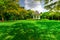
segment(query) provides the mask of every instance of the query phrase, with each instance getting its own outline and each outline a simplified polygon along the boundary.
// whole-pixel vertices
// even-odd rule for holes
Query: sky
[[[24,8],[28,10],[29,9],[36,11],[40,12],[38,13],[42,12],[46,12],[48,10],[44,9],[44,0],[41,1],[43,2],[31,0],[20,0],[20,2],[19,2],[22,7],[26,7]],[[55,1],[56,0],[54,0],[54,1]]]
[[[25,0],[20,0],[19,2],[22,7],[26,6],[25,5]]]

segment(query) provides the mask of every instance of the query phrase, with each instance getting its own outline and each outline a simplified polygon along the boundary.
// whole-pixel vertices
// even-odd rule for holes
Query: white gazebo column
[[[40,19],[40,15],[39,14],[38,19]]]
[[[38,19],[37,14],[35,19]]]

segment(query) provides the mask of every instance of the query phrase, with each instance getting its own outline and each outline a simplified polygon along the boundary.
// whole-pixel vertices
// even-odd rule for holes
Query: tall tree
[[[3,22],[4,20],[4,14],[5,12],[9,12],[9,10],[17,10],[18,8],[18,1],[16,0],[0,0],[0,15],[2,19]]]

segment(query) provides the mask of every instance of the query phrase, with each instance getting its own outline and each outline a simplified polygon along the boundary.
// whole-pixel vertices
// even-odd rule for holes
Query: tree
[[[27,10],[28,12],[26,17],[29,18],[27,19],[33,18],[34,11],[32,10]]]
[[[60,9],[60,0],[56,0],[55,2],[52,0],[50,0],[50,4],[48,2],[49,2],[48,0],[47,3],[45,3],[45,8],[48,9],[56,11],[59,11]]]
[[[16,10],[17,12],[18,6],[17,1],[15,0],[1,0],[0,3],[0,15],[2,19],[3,22],[4,20],[5,15],[3,14],[10,12],[10,10]]]
[[[4,9],[6,8],[4,4],[4,1],[2,0],[0,2],[0,15],[2,19],[2,21],[4,21],[4,17],[3,12],[4,14]]]
[[[49,12],[45,12],[41,14],[41,17],[44,19],[49,19]]]
[[[49,15],[49,19],[52,19],[53,21],[55,13],[56,12],[50,11]]]

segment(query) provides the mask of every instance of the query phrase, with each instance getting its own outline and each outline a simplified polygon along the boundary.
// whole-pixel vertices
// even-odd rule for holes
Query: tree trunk
[[[2,17],[2,23],[4,21],[4,17]]]

